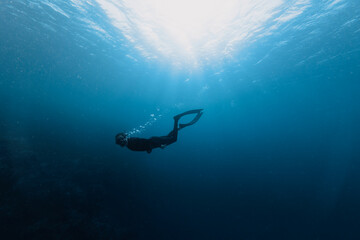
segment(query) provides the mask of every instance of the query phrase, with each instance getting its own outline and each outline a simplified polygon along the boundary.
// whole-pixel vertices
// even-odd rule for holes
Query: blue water
[[[196,60],[175,54],[179,48],[170,41],[162,42],[168,56],[143,36],[141,29],[120,27],[101,5],[111,0],[69,1],[1,0],[0,7],[0,235],[3,239],[303,239],[360,239],[360,8],[357,0],[327,1],[284,1],[275,15],[262,23],[260,30],[238,42],[228,41],[216,49],[201,50],[199,45],[191,51],[198,51]],[[164,149],[154,149],[151,154],[130,151],[115,144],[115,133],[126,131],[138,137],[162,136],[172,129],[174,115],[195,108],[204,108],[204,113],[199,122],[179,132],[178,141]],[[150,22],[143,22],[124,7],[118,7],[128,19],[143,26]],[[278,17],[287,10],[298,13],[280,22]],[[230,27],[223,36],[237,36],[236,29]],[[121,4],[126,5],[127,1],[112,1]],[[205,38],[204,43],[215,39]]]

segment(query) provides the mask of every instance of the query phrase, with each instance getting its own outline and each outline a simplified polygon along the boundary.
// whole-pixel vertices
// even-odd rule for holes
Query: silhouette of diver
[[[174,116],[174,127],[172,131],[166,136],[156,137],[152,137],[148,139],[132,137],[128,137],[126,133],[120,133],[116,135],[115,139],[117,144],[122,147],[126,147],[131,150],[136,151],[146,151],[151,154],[152,149],[157,148],[164,148],[169,145],[177,141],[178,131],[188,126],[195,124],[199,120],[203,113],[202,110],[204,109],[194,109],[196,110],[191,110],[178,115]],[[191,114],[197,114],[191,122],[184,124],[178,124],[179,119],[184,116]]]

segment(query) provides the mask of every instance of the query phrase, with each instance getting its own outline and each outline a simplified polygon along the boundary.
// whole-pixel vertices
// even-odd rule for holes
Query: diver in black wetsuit
[[[192,125],[198,121],[203,114],[202,109],[197,109],[195,110],[191,110],[178,115],[174,116],[174,127],[172,131],[166,136],[156,137],[152,137],[148,139],[132,137],[127,137],[127,133],[120,133],[116,135],[115,139],[117,144],[123,147],[125,146],[129,149],[135,151],[146,151],[151,154],[152,149],[157,148],[164,148],[169,145],[177,141],[178,131],[185,127]],[[194,119],[190,122],[186,124],[178,124],[179,119],[184,116],[189,114],[197,114]]]

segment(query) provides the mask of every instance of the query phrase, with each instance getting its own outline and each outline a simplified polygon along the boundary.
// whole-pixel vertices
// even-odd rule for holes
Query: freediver
[[[191,110],[177,115],[173,117],[174,119],[174,127],[172,131],[168,135],[159,137],[152,137],[148,139],[142,138],[132,137],[128,137],[126,133],[120,133],[116,135],[115,139],[117,144],[122,147],[126,147],[125,146],[129,149],[133,151],[146,151],[147,153],[151,153],[152,149],[157,148],[164,148],[169,145],[177,141],[178,131],[188,126],[195,124],[199,120],[203,113],[202,110],[204,109],[194,109],[196,110]],[[193,120],[188,123],[184,124],[178,124],[180,118],[184,116],[190,114],[196,114]]]

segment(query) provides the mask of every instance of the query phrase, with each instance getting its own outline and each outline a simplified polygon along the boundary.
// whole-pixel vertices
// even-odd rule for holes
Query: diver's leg
[[[151,151],[151,149],[155,148],[159,147],[161,148],[165,148],[166,146],[171,144],[177,141],[178,131],[179,130],[178,125],[178,119],[174,119],[174,127],[173,129],[168,135],[159,137],[152,137],[149,139],[151,147],[152,148],[147,152],[150,153]]]
[[[189,126],[197,122],[200,118],[203,113],[201,111],[204,109],[197,109],[195,110],[191,110],[178,115],[174,116],[174,125],[173,130],[165,137],[167,137],[166,140],[164,138],[162,139],[166,141],[166,143],[162,145],[168,145],[177,141],[178,131],[183,128],[187,126]],[[190,123],[184,124],[180,124],[180,128],[178,125],[179,125],[178,122],[181,117],[185,115],[191,114],[195,114],[193,113],[197,113],[197,115]]]
[[[174,117],[174,125],[173,130],[166,136],[170,137],[174,137],[173,136],[177,139],[178,131],[179,129],[178,124],[178,120],[180,120]]]
[[[178,125],[178,121],[179,119],[174,117],[174,125],[173,130],[166,136],[169,137],[170,142],[172,143],[176,141],[177,141],[177,137],[179,128]]]

